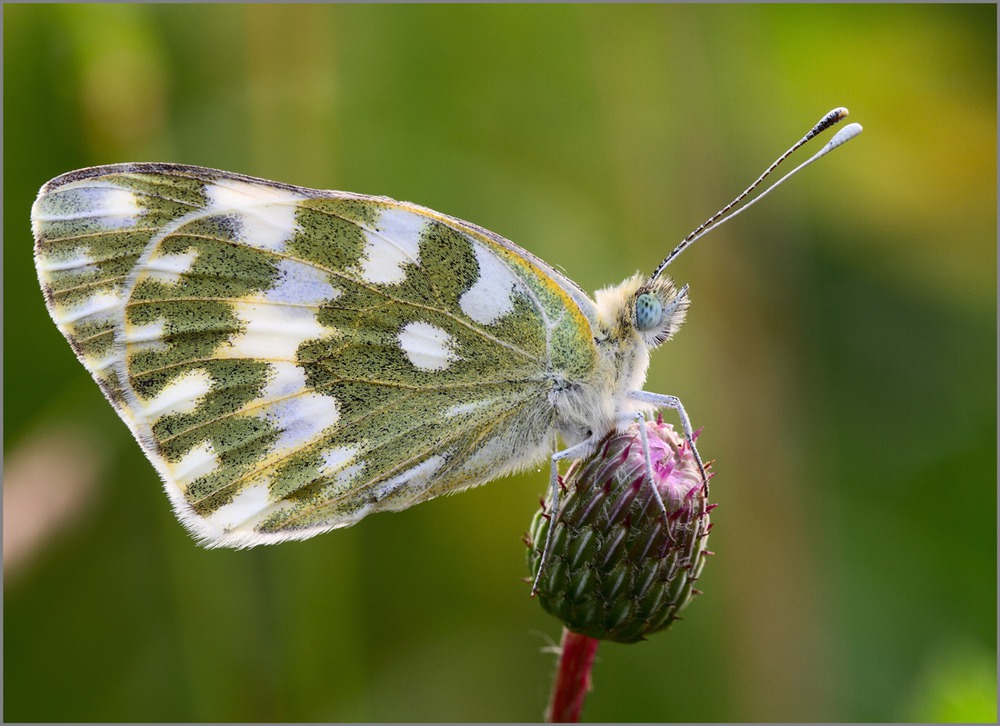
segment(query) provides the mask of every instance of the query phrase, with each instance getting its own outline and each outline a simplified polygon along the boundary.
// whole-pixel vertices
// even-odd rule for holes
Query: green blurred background
[[[996,719],[996,6],[795,6],[8,6],[4,6],[4,447],[4,714],[6,721],[538,720],[547,697],[559,626],[529,597],[521,538],[546,484],[544,472],[513,478],[307,541],[242,552],[200,550],[174,519],[154,472],[46,315],[32,265],[28,210],[40,184],[77,167],[123,161],[171,161],[217,167],[307,186],[394,196],[476,222],[535,252],[591,291],[653,266],[687,233],[738,192],[828,109],[845,104],[866,133],[682,256],[670,273],[692,287],[687,327],[654,356],[647,389],[681,396],[715,465],[712,558],[684,620],[644,644],[602,646],[585,715],[590,721],[923,721]]]

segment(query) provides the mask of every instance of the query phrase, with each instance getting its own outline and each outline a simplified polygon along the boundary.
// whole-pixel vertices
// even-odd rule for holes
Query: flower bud
[[[668,626],[690,599],[708,552],[705,547],[710,526],[707,493],[693,450],[669,423],[646,421],[646,427],[653,482],[649,481],[638,422],[624,432],[609,434],[589,457],[574,461],[561,483],[559,513],[552,513],[548,499],[534,517],[528,538],[528,566],[535,578],[550,525],[554,527],[544,570],[538,580],[537,596],[543,607],[561,620],[570,630],[593,638],[632,643]],[[653,485],[660,494],[664,509],[654,496]]]

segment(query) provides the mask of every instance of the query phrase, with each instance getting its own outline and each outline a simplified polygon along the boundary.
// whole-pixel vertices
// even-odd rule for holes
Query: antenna
[[[790,177],[839,146],[860,134],[862,130],[861,125],[856,123],[850,124],[835,135],[819,152],[784,176],[757,197],[740,209],[730,212],[739,204],[790,155],[814,137],[836,124],[846,117],[849,113],[846,108],[838,107],[829,112],[803,137],[779,157],[747,188],[737,197],[684,238],[664,260],[659,264],[650,277],[654,281],[672,261],[682,252],[701,237],[749,208]]]

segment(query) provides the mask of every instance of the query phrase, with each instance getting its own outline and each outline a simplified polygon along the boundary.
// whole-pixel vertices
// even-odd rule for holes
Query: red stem
[[[578,723],[586,694],[590,690],[592,685],[590,676],[599,641],[590,637],[574,633],[564,627],[560,652],[559,664],[551,695],[549,706],[546,713],[546,721],[550,723]]]

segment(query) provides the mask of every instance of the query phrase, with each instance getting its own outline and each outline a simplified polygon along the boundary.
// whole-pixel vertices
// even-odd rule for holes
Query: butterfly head
[[[598,291],[595,297],[603,319],[610,323],[611,337],[620,339],[638,335],[648,348],[654,348],[672,337],[684,321],[689,303],[686,285],[678,290],[670,278],[663,276],[652,279],[638,273],[617,286]]]
[[[688,289],[686,285],[677,290],[671,278],[661,277],[651,280],[647,279],[638,289],[631,307],[632,316],[636,331],[640,334],[649,348],[655,348],[672,337],[684,322],[689,304]]]

